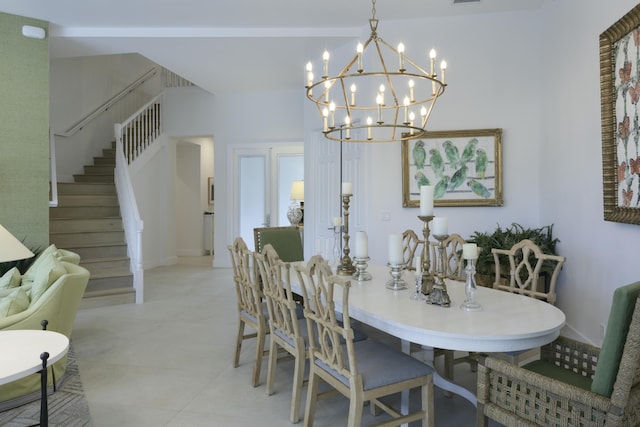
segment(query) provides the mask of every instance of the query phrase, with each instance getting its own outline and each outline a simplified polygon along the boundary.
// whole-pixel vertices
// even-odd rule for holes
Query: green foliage
[[[25,273],[42,250],[39,246],[35,248],[30,248],[31,252],[33,252],[34,256],[30,258],[21,260],[5,262],[0,264],[0,276],[4,275],[8,271],[14,267],[17,267],[21,274]]]
[[[513,222],[510,227],[504,229],[498,224],[496,229],[492,232],[485,232],[475,231],[470,237],[469,241],[475,243],[481,249],[476,265],[476,270],[478,274],[494,275],[494,259],[491,248],[504,249],[509,249],[517,243],[525,239],[529,239],[539,246],[543,253],[556,255],[555,247],[559,240],[553,237],[553,224],[537,228],[525,228],[521,225]],[[542,264],[541,273],[551,273],[554,266]],[[504,266],[501,261],[501,271],[509,272],[508,260],[504,259]]]

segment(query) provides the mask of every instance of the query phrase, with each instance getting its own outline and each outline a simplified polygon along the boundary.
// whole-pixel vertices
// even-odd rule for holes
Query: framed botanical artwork
[[[600,35],[600,63],[603,178],[604,220],[618,222],[640,224],[640,113],[638,104],[640,100],[640,5],[639,4]]]
[[[213,177],[209,177],[208,180],[208,200],[209,204],[213,204],[214,202],[214,179]]]
[[[424,185],[434,185],[434,206],[503,206],[502,175],[502,129],[488,129],[445,131],[432,131],[419,138],[402,140],[402,173],[403,207],[418,207],[420,195],[419,186]]]

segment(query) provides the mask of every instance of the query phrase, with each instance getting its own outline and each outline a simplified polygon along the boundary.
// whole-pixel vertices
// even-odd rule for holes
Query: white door
[[[243,146],[234,149],[234,178],[236,193],[234,198],[232,218],[233,235],[242,237],[250,248],[254,247],[253,229],[258,227],[290,225],[286,217],[287,209],[291,202],[290,197],[291,185],[293,181],[304,179],[304,150],[302,145],[297,146],[287,145],[273,145],[266,147],[264,143],[250,146]]]

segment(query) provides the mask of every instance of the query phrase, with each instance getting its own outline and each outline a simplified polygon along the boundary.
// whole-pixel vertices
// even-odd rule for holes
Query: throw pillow
[[[67,272],[63,265],[50,255],[50,259],[47,263],[48,269],[42,268],[38,270],[31,287],[31,298],[32,302],[36,302],[57,279]]]
[[[18,287],[6,297],[0,299],[0,317],[7,317],[12,315],[17,314],[27,309],[30,304],[29,299],[24,289]]]
[[[13,267],[13,268],[7,271],[0,279],[0,289],[5,288],[14,288],[20,286],[21,280],[21,275],[17,267]]]
[[[28,269],[23,275],[22,282],[30,282],[34,281],[35,277],[40,269],[48,270],[49,266],[48,264],[50,259],[57,253],[56,245],[52,244],[41,252]]]

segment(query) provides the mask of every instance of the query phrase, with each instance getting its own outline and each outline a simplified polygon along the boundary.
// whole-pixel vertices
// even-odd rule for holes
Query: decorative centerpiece
[[[406,281],[402,278],[403,270],[405,269],[405,265],[403,261],[402,242],[402,235],[398,234],[393,234],[389,236],[389,263],[391,279],[386,282],[386,288],[394,291],[407,289]]]
[[[446,269],[445,266],[445,251],[444,240],[446,240],[448,236],[448,219],[445,217],[435,217],[433,220],[433,234],[435,239],[439,241],[438,250],[438,261],[435,279],[432,291],[427,297],[426,301],[428,304],[437,305],[444,307],[450,307],[450,298],[447,292],[446,286],[444,279]]]
[[[475,300],[476,291],[475,270],[475,261],[478,257],[478,249],[476,243],[467,243],[463,245],[463,257],[467,262],[466,269],[465,267],[466,275],[465,292],[466,298],[464,302],[460,307],[462,310],[469,311],[480,311],[484,308]]]

